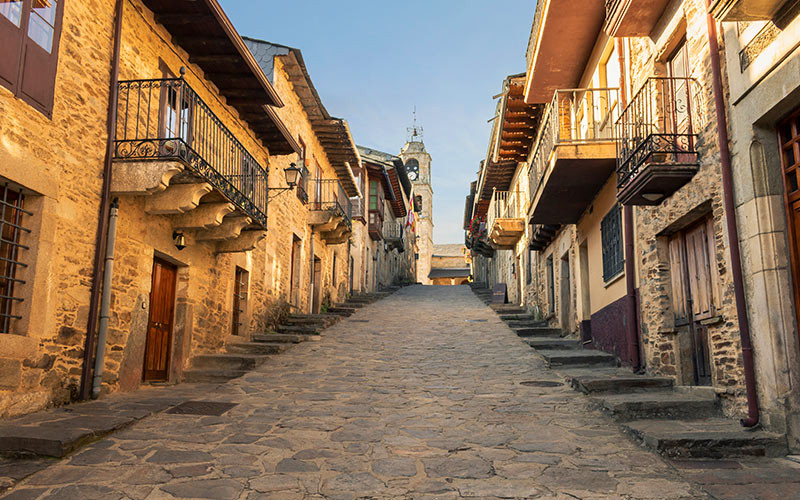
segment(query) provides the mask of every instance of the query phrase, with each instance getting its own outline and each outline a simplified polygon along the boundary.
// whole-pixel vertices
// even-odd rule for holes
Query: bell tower
[[[417,281],[423,284],[429,284],[433,282],[428,278],[430,272],[433,248],[433,191],[431,181],[431,157],[426,151],[422,134],[423,130],[421,126],[417,125],[415,110],[413,126],[408,129],[408,138],[399,156],[405,165],[413,187],[412,192],[414,199],[411,203],[416,215],[417,255],[416,265]]]

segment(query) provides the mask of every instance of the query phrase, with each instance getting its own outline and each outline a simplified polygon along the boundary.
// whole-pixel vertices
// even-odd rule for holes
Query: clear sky
[[[535,0],[339,0],[303,0],[285,1],[221,0],[221,4],[241,34],[301,49],[311,77],[327,109],[332,115],[347,119],[357,144],[397,154],[405,142],[415,104],[419,123],[424,127],[424,143],[432,158],[434,202],[435,243],[461,243],[464,205],[470,181],[475,179],[479,164],[486,154],[490,130],[487,120],[493,117],[496,103],[491,98],[500,92],[504,76],[525,71],[525,52],[535,8]]]

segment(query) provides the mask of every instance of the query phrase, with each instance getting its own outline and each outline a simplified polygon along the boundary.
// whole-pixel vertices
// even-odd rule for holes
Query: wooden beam
[[[166,26],[173,25],[186,25],[193,24],[204,21],[216,22],[213,17],[206,14],[192,13],[181,12],[183,13],[174,12],[176,13],[156,13],[155,16],[156,21]]]

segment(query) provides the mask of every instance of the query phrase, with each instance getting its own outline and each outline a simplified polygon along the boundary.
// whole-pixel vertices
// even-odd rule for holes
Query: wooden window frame
[[[625,269],[624,248],[622,225],[622,210],[620,204],[615,204],[612,208],[603,218],[601,222],[601,235],[603,274],[603,279],[605,283],[609,283],[624,273]]]
[[[549,314],[554,314],[556,309],[555,298],[555,271],[553,253],[546,258],[547,287],[548,297],[548,310]]]
[[[49,52],[31,38],[29,34],[34,2],[40,0],[22,0],[21,13],[19,26],[14,25],[7,17],[0,15],[0,44],[11,48],[4,57],[9,57],[11,62],[6,69],[6,76],[0,75],[0,84],[7,88],[18,98],[30,105],[48,118],[52,118],[54,104],[55,84],[63,19],[64,0],[57,0],[52,27],[53,31],[51,45]]]
[[[721,306],[721,297],[718,269],[716,263],[716,246],[712,216],[708,216],[669,237],[668,246],[672,292],[672,303],[676,326],[682,326],[692,321],[696,322],[716,317]],[[691,297],[692,309],[688,308],[688,297]],[[708,273],[705,281],[702,272]]]
[[[793,282],[793,292],[795,308],[795,314],[800,325],[800,256],[797,251],[800,247],[800,236],[795,229],[794,213],[793,206],[800,204],[800,106],[776,124],[776,128],[781,168],[781,176],[784,187],[784,204],[786,212],[787,231],[790,248],[788,252]],[[794,176],[799,188],[790,190],[788,179],[790,174]],[[788,165],[786,152],[790,147],[793,151],[794,161],[793,165]],[[790,137],[784,137],[784,127],[787,123],[789,127]]]

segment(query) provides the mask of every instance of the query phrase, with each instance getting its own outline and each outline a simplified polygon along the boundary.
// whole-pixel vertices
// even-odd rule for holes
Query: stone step
[[[293,344],[316,339],[318,335],[291,334],[275,333],[260,333],[258,334],[254,334],[251,339],[254,342]]]
[[[491,309],[495,310],[497,313],[510,314],[521,314],[527,312],[526,310],[522,308],[518,305],[512,304],[490,304]]]
[[[338,305],[337,307],[340,307],[352,309],[359,309],[369,304],[366,303],[356,302],[349,301],[347,301],[343,303]]]
[[[249,370],[215,370],[193,369],[184,370],[182,374],[182,382],[189,383],[220,383],[237,378],[249,373]]]
[[[586,394],[613,393],[633,393],[648,390],[671,388],[674,384],[673,379],[665,377],[640,376],[629,373],[621,375],[616,374],[602,375],[578,375],[570,376],[568,379],[572,387],[577,390]]]
[[[304,318],[296,318],[288,317],[284,322],[284,324],[289,325],[320,325],[326,327],[335,322],[328,318],[320,318],[316,317]],[[331,316],[338,318],[338,316]]]
[[[617,362],[616,358],[612,355],[601,351],[584,349],[577,350],[541,350],[536,352],[542,356],[550,367],[584,365],[601,366],[615,366]]]
[[[720,416],[720,408],[718,398],[713,394],[699,392],[666,389],[647,392],[620,394],[613,394],[591,398],[607,413],[623,421],[646,419],[694,419]]]
[[[547,328],[547,324],[537,320],[530,319],[528,320],[522,320],[504,321],[508,326],[513,329],[518,328]]]
[[[191,359],[191,365],[192,369],[205,370],[251,370],[262,364],[268,357],[264,355],[250,354],[217,353],[219,354],[203,354],[195,356]]]
[[[535,321],[541,326],[547,326],[547,322],[542,320],[535,320],[533,316],[529,313],[502,313],[504,314],[499,314],[499,318],[504,321],[508,322],[519,321]]]
[[[276,328],[278,333],[286,334],[303,335],[319,335],[322,330],[325,330],[321,326],[309,325],[280,325]]]
[[[524,341],[533,348],[539,350],[558,350],[581,349],[581,341],[574,339],[559,338],[549,337],[528,337]]]
[[[737,421],[721,418],[713,418],[690,421],[680,420],[639,420],[621,424],[622,429],[642,445],[663,455],[672,458],[711,458],[715,459],[753,457],[781,457],[788,453],[787,442],[783,435],[760,430],[752,431],[745,430]]]
[[[519,328],[511,328],[518,336],[523,337],[555,337],[559,338],[562,337],[562,330],[554,328],[530,327],[523,327]]]
[[[234,354],[251,354],[266,355],[279,354],[285,351],[291,344],[287,343],[267,342],[238,342],[234,343],[230,343],[226,345],[226,352]]]
[[[328,314],[337,315],[341,317],[348,317],[356,312],[356,308],[338,306],[328,307]]]

